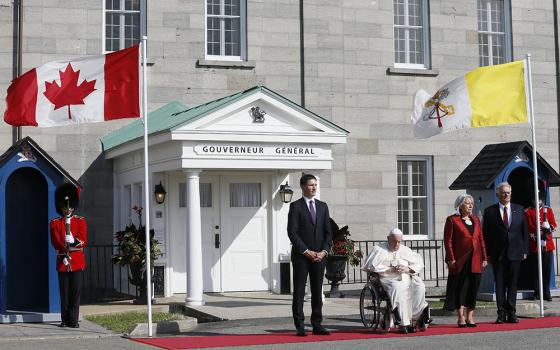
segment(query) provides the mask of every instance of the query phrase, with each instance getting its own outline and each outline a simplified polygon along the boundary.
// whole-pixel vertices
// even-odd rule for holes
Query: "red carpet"
[[[364,328],[344,331],[335,331],[329,336],[317,336],[310,334],[306,337],[297,337],[293,331],[273,334],[224,335],[202,336],[191,336],[160,338],[144,338],[134,339],[134,341],[169,350],[192,349],[218,347],[227,347],[274,344],[353,340],[364,339],[406,337],[444,335],[464,333],[492,332],[548,328],[560,327],[560,317],[545,317],[547,318],[521,319],[519,324],[503,324],[499,325],[492,323],[479,323],[477,328],[459,328],[455,325],[433,325],[425,332],[420,332],[412,334],[398,334],[393,331],[386,334],[372,333]]]

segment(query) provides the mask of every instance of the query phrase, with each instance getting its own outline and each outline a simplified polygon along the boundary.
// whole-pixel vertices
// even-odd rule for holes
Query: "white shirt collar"
[[[304,199],[306,203],[307,207],[309,207],[309,202],[313,200],[315,203],[315,198],[310,198],[303,196]]]

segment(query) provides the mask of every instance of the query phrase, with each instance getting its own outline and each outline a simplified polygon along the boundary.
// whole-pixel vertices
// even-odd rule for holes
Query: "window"
[[[212,190],[211,183],[199,183],[200,207],[203,208],[212,208]],[[187,183],[179,183],[179,207],[183,208],[187,206]]]
[[[408,68],[415,68],[426,69],[430,67],[429,60],[429,39],[428,0],[393,0],[394,12],[394,37],[395,67]]]
[[[206,56],[208,59],[221,60],[244,60],[246,56],[245,52],[246,20],[245,16],[246,0],[207,0],[206,13]]]
[[[397,158],[398,218],[398,227],[402,230],[404,234],[412,236],[416,239],[428,238],[429,234],[433,231],[433,216],[432,203],[433,199],[432,186],[432,170],[431,157],[415,156],[403,157]]]
[[[126,185],[123,189],[123,199],[122,204],[123,202],[122,213],[122,221],[126,227],[131,221],[132,219],[132,190],[130,185]]]
[[[262,205],[261,192],[261,183],[230,183],[230,207],[234,208],[237,207],[259,207]]]
[[[509,0],[477,0],[478,20],[478,28],[479,54],[480,66],[485,66],[505,63],[511,61],[512,57],[511,46],[511,34],[510,17],[509,8],[510,10]]]
[[[104,52],[116,51],[130,47],[140,42],[141,30],[141,22],[140,0],[105,0],[105,8],[104,25],[105,29]]]

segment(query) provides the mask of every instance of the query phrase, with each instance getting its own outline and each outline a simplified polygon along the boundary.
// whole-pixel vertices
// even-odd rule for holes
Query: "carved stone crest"
[[[265,117],[264,117],[266,113],[264,110],[257,106],[255,106],[250,109],[250,113],[253,119],[253,123],[264,123],[265,119]]]

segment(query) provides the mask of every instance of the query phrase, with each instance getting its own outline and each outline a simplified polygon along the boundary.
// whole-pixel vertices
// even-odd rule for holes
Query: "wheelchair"
[[[364,286],[360,295],[360,314],[361,320],[364,326],[371,329],[373,333],[378,330],[382,333],[388,333],[392,325],[396,325],[395,318],[393,314],[393,308],[390,299],[383,286],[377,273],[368,272],[368,281]],[[431,322],[429,306],[425,309],[426,315],[421,316],[425,318],[420,330],[425,331]],[[416,320],[412,325],[414,331],[420,326]]]
[[[387,333],[390,329],[392,318],[392,312],[393,308],[389,297],[385,291],[380,281],[378,274],[369,272],[368,275],[368,281],[363,288],[360,295],[360,315],[363,325],[367,328],[371,328],[373,332],[377,331],[378,329],[383,333]]]

